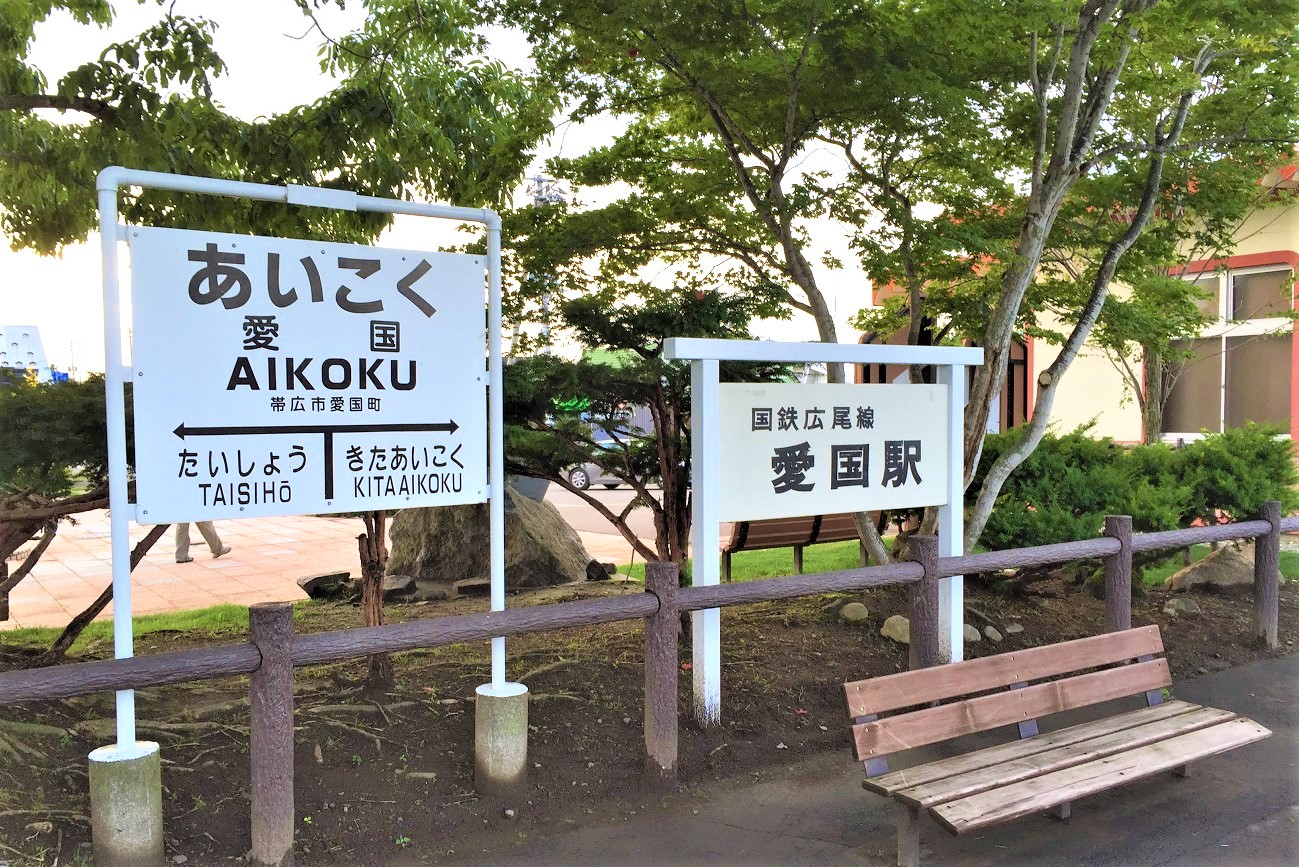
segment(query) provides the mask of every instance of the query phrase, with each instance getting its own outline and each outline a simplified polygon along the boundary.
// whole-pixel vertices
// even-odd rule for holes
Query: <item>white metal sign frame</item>
[[[133,373],[124,366],[118,245],[126,239],[126,226],[119,223],[118,194],[123,187],[139,187],[360,212],[410,215],[483,224],[488,239],[488,493],[490,532],[491,610],[504,611],[504,498],[501,321],[500,217],[492,211],[365,196],[349,191],[295,185],[279,186],[111,167],[101,170],[96,181],[103,269],[106,401],[115,658],[130,658],[133,654],[129,522],[135,512],[128,498],[124,386]],[[118,759],[127,759],[137,754],[134,690],[122,690],[116,694]],[[492,689],[505,688],[505,639],[499,636],[492,641]]]
[[[939,556],[956,556],[962,553],[963,535],[964,410],[966,405],[966,367],[983,364],[982,348],[742,341],[694,338],[671,338],[665,341],[664,358],[691,361],[691,385],[692,585],[717,585],[720,578],[719,550],[720,360],[780,363],[817,363],[930,365],[938,367],[938,383],[949,388],[947,504],[939,507]],[[694,713],[703,725],[720,724],[721,685],[720,608],[693,612],[693,636]],[[956,662],[963,658],[963,576],[956,576],[940,580],[940,642],[947,661]]]

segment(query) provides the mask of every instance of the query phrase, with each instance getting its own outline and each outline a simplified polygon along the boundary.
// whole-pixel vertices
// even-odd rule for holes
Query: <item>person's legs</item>
[[[199,530],[209,547],[212,553],[214,558],[219,557],[231,550],[229,547],[224,545],[216,532],[212,522],[208,521],[196,522]]]
[[[190,524],[187,522],[181,522],[176,524],[175,537],[175,562],[180,563],[191,562],[192,558],[189,555],[190,536],[189,532]]]

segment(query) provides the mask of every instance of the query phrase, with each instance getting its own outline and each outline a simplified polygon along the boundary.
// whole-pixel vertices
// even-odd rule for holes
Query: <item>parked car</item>
[[[611,475],[594,462],[587,462],[567,470],[567,478],[572,485],[580,490],[586,490],[594,484],[599,484],[608,489],[616,489],[622,482],[621,478]],[[598,443],[603,446],[612,445],[612,441]]]

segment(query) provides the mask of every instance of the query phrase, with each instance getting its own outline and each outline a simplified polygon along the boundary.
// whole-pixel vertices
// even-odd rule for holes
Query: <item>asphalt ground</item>
[[[1073,817],[1063,821],[1041,814],[970,836],[956,839],[927,819],[920,836],[923,865],[1164,865],[1175,867],[1299,865],[1299,655],[1261,661],[1174,685],[1176,698],[1240,712],[1274,731],[1270,738],[1194,764],[1189,779],[1163,774],[1073,803]],[[845,746],[842,754],[792,759],[787,769],[747,782],[710,783],[696,788],[688,803],[638,810],[636,815],[533,842],[468,863],[526,865],[882,865],[895,863],[896,840],[890,802],[861,789],[861,771]],[[1042,720],[1045,731],[1104,715],[1094,708]],[[986,745],[1012,737],[1007,730],[970,739],[970,745]],[[916,762],[927,760],[924,751],[916,751]]]

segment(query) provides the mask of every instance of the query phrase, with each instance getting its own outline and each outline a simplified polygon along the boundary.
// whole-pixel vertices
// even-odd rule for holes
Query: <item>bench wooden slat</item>
[[[1198,706],[1185,702],[1174,700],[1130,712],[1046,733],[1020,741],[1015,741],[913,767],[893,771],[864,781],[864,787],[880,795],[889,796],[900,790],[920,786],[1023,756],[1104,736],[1140,725],[1180,715],[1196,710]]]
[[[852,727],[858,760],[862,761],[896,752],[1059,712],[1172,685],[1167,663],[1163,658],[1087,674],[901,714]]]
[[[1014,651],[963,662],[911,671],[845,684],[845,693],[851,718],[884,712],[1037,680],[1163,652],[1162,643],[1157,626],[1148,626],[1041,647]]]
[[[1192,712],[1130,728],[1105,736],[1009,760],[992,767],[987,767],[912,788],[897,791],[893,796],[904,803],[928,808],[957,799],[1121,753],[1235,719],[1237,715],[1233,712],[1209,708],[1197,708]]]
[[[1232,749],[1268,737],[1272,732],[1249,719],[1237,718],[1228,722],[1165,740],[1114,756],[1086,763],[940,805],[930,811],[939,824],[955,834],[962,834],[1035,813],[1106,790],[1120,784],[1162,773],[1192,761]]]
[[[821,543],[860,539],[856,525],[851,514],[846,513],[823,515],[814,543]]]

